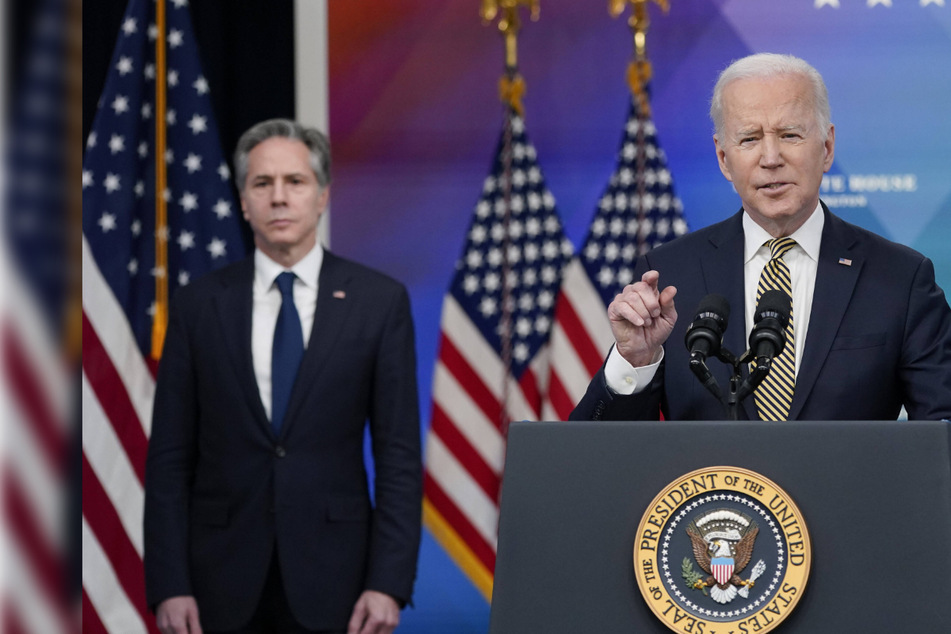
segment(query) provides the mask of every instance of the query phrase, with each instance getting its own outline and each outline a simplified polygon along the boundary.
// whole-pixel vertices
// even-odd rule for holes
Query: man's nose
[[[761,150],[760,165],[767,168],[777,167],[783,163],[782,149],[781,144],[777,138],[768,134],[762,140],[760,146]]]
[[[277,205],[284,204],[286,196],[285,187],[282,181],[276,180],[273,187],[272,192],[272,205]]]

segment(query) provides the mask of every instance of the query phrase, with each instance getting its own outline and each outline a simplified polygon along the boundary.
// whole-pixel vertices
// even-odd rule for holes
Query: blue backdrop
[[[735,58],[761,51],[792,53],[817,66],[828,82],[837,142],[835,163],[823,186],[823,197],[837,214],[923,252],[935,261],[941,286],[951,289],[951,251],[944,242],[951,234],[951,10],[945,0],[673,0],[667,16],[652,4],[648,47],[654,70],[653,95],[654,120],[690,227],[696,230],[739,209],[739,199],[717,169],[707,109],[716,74]],[[330,2],[330,131],[336,162],[332,201],[332,249],[395,275],[410,287],[416,327],[423,434],[428,426],[433,365],[438,338],[441,304],[503,122],[496,86],[503,67],[503,43],[494,25],[480,25],[477,1],[377,0],[370,2]],[[541,0],[541,19],[533,24],[526,17],[519,41],[520,69],[527,82],[526,123],[546,178],[562,214],[568,236],[577,246],[584,236],[596,202],[613,167],[629,98],[624,75],[633,44],[625,19],[610,19],[606,0]],[[414,610],[406,610],[400,632],[486,632],[489,605],[428,535],[424,537]]]

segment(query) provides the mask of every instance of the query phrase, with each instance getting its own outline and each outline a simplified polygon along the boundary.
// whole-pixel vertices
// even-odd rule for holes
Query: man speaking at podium
[[[732,407],[737,418],[768,420],[895,420],[904,406],[912,420],[951,419],[951,308],[936,282],[932,262],[920,254],[833,216],[818,197],[823,175],[833,164],[835,137],[826,88],[820,74],[804,60],[785,55],[757,54],[736,61],[721,73],[714,90],[711,109],[718,166],[742,199],[742,210],[728,219],[658,247],[640,258],[634,279],[607,308],[616,344],[573,412],[571,419],[618,420],[652,420],[662,413],[667,420],[723,419],[730,411],[710,391],[726,391],[734,368],[730,363],[712,363],[722,334],[722,349],[742,355],[750,335],[766,332],[759,296],[768,291],[784,300],[787,314],[773,334],[781,338],[768,373],[749,398]],[[683,345],[692,315],[679,319],[674,297],[683,310],[701,306],[694,321],[703,324],[713,345]],[[727,329],[730,306],[740,324]],[[737,365],[749,387],[747,363]],[[700,366],[706,372],[707,386],[697,379]]]

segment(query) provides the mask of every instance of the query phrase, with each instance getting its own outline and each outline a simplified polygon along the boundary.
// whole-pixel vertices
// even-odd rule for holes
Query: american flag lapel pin
[[[838,262],[839,264],[847,266],[851,266],[852,265],[852,261],[851,259],[843,258],[839,257]]]
[[[333,291],[332,296],[336,299],[345,299],[346,297],[346,292],[342,290],[337,290]]]

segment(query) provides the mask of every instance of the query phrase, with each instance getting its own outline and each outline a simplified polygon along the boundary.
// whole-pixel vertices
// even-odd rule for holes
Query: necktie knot
[[[286,271],[279,274],[276,279],[276,283],[282,295],[282,300],[293,299],[293,285],[296,275],[292,272]]]
[[[771,255],[771,259],[776,259],[781,258],[793,248],[797,244],[796,241],[788,237],[782,238],[775,238],[767,241],[765,244],[770,251]]]

